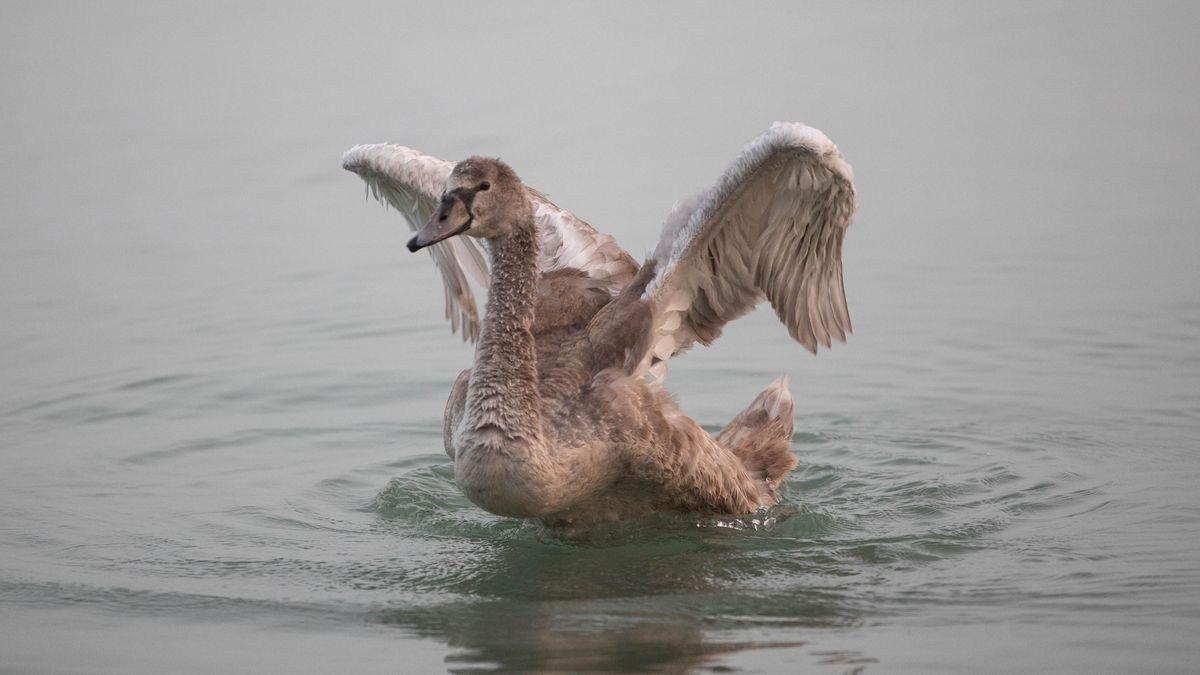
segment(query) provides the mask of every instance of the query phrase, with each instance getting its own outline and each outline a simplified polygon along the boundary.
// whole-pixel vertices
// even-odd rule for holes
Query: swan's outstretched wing
[[[564,269],[576,269],[590,280],[595,287],[604,289],[612,296],[616,296],[632,279],[640,267],[635,260],[609,235],[599,232],[570,212],[559,208],[540,192],[528,189],[534,208],[534,215],[541,237],[541,256],[539,267],[542,274]]]
[[[414,231],[425,225],[433,214],[454,164],[400,145],[377,144],[354,146],[343,155],[343,168],[358,174],[366,183],[368,192],[383,204],[392,206],[404,216]],[[456,333],[461,326],[464,340],[477,340],[479,333],[479,320],[474,293],[468,281],[468,274],[482,286],[488,286],[489,277],[487,265],[477,241],[466,237],[456,237],[438,243],[428,248],[443,278],[446,304],[446,316]]]
[[[843,237],[856,206],[852,170],[829,139],[818,130],[801,124],[777,122],[764,134],[752,141],[712,188],[679,205],[668,218],[659,243],[649,259],[656,269],[641,298],[651,311],[650,330],[637,368],[662,374],[655,366],[697,341],[707,345],[717,337],[726,323],[751,310],[761,299],[767,299],[792,336],[814,354],[819,344],[829,347],[832,339],[843,341],[852,328],[843,291],[841,252]]]
[[[343,155],[343,167],[357,174],[366,182],[368,191],[380,201],[396,208],[415,230],[420,229],[433,214],[454,164],[403,146],[391,144],[356,145]],[[589,279],[593,287],[602,288],[615,296],[637,272],[638,264],[608,235],[602,234],[569,212],[559,208],[540,192],[530,189],[529,193],[541,238],[540,268],[543,273],[572,268]],[[428,247],[443,277],[446,296],[446,313],[455,331],[462,325],[464,339],[475,340],[479,333],[479,321],[474,294],[468,282],[468,275],[485,288],[489,281],[488,268],[477,240],[470,237],[454,237]]]

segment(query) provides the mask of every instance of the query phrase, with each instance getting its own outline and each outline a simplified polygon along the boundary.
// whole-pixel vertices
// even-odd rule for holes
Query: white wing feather
[[[656,364],[698,342],[708,344],[719,335],[724,325],[767,298],[793,337],[811,351],[845,337],[852,330],[842,285],[841,244],[855,208],[853,173],[832,142],[822,132],[798,123],[779,123],[749,144],[713,188],[677,205],[665,223],[660,241],[650,258],[656,270],[641,299],[652,308],[651,330],[639,371],[662,373]],[[610,236],[601,233],[531,188],[529,192],[542,240],[541,272],[574,269],[614,296],[632,280],[639,266]],[[361,176],[377,199],[399,210],[416,230],[431,216],[454,164],[399,145],[359,145],[344,154],[343,166]],[[461,325],[465,339],[478,338],[478,313],[467,275],[486,288],[489,277],[485,260],[475,239],[457,236],[430,248],[445,282],[447,315],[456,331]]]
[[[343,155],[343,168],[355,172],[366,182],[368,192],[383,204],[391,206],[401,213],[414,231],[420,229],[434,213],[453,164],[397,144],[356,145]],[[464,340],[476,341],[480,327],[475,295],[468,281],[468,274],[483,288],[489,283],[488,267],[478,244],[471,238],[455,237],[427,248],[443,277],[445,296],[445,313],[455,333],[461,329]]]
[[[540,192],[530,189],[529,193],[534,206],[534,215],[541,237],[541,256],[539,267],[543,274],[557,270],[572,269],[577,270],[594,282],[594,286],[605,290],[614,297],[631,281],[639,266],[629,254],[609,235],[601,233],[568,211],[559,208]]]
[[[822,132],[802,124],[777,122],[764,134],[750,143],[713,188],[676,206],[664,225],[662,237],[650,258],[657,268],[642,297],[652,308],[651,330],[639,371],[644,372],[698,341],[707,345],[719,335],[725,323],[750,311],[762,298],[768,300],[793,337],[814,354],[819,344],[829,347],[833,338],[843,342],[851,329],[842,280],[841,249],[843,238],[856,206],[852,170],[832,143]]]
[[[403,146],[391,144],[356,145],[343,155],[343,167],[359,175],[367,184],[369,193],[385,204],[393,206],[404,216],[414,230],[420,229],[433,214],[454,164]],[[599,232],[569,212],[559,208],[540,192],[530,189],[529,194],[542,241],[539,267],[543,273],[573,268],[614,296],[632,279],[639,266],[610,236]],[[462,326],[464,339],[475,340],[479,333],[479,321],[474,294],[467,280],[468,275],[484,288],[490,279],[487,265],[477,240],[464,236],[448,239],[429,248],[443,278],[446,295],[446,314],[456,332]]]

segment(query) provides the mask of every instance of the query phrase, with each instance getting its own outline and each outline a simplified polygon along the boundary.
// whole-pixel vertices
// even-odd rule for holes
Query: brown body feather
[[[792,430],[792,402],[782,387],[769,388],[721,434],[728,442],[715,439],[680,411],[674,399],[660,386],[632,372],[651,327],[651,311],[639,299],[654,271],[651,263],[616,299],[593,287],[586,276],[566,271],[539,274],[537,266],[539,240],[527,210],[514,206],[505,235],[489,238],[492,278],[474,369],[461,374],[447,403],[447,450],[456,463],[456,482],[471,500],[491,512],[518,517],[535,517],[556,525],[579,525],[666,510],[713,514],[743,514],[776,502],[779,480],[795,464],[789,449]],[[770,393],[770,405],[760,402]]]

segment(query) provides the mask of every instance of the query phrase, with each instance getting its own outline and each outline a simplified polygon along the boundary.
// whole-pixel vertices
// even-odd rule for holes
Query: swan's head
[[[407,244],[411,252],[460,234],[486,238],[504,237],[512,233],[513,229],[530,219],[531,207],[524,185],[511,167],[498,159],[479,157],[472,157],[458,163],[452,171],[437,209],[430,220]]]

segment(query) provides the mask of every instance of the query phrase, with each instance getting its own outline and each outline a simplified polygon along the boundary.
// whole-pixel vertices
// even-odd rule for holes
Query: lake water
[[[686,672],[1194,672],[1200,663],[1200,169],[1199,5],[1193,3],[1069,4],[854,4],[459,5],[12,4],[0,9],[0,134],[0,673],[639,671]],[[452,160],[476,153],[503,156],[523,177],[642,257],[673,202],[712,181],[747,141],[778,119],[805,121],[832,136],[857,171],[860,209],[846,241],[847,294],[857,333],[815,359],[790,340],[770,311],[758,311],[674,364],[669,384],[690,414],[715,431],[777,375],[790,374],[797,399],[796,468],[781,504],[764,517],[701,522],[668,518],[568,537],[476,510],[456,491],[441,445],[441,412],[451,382],[473,355],[442,322],[442,289],[427,257],[407,254],[403,221],[364,199],[361,181],[339,168],[340,153],[355,143],[397,141]]]

